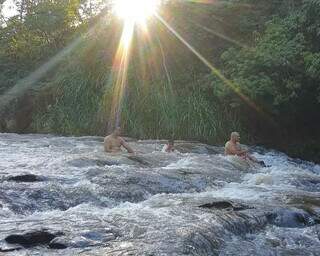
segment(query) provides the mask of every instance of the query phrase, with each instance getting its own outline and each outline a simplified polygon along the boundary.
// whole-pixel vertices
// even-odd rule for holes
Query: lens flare
[[[113,67],[113,77],[112,81],[113,87],[113,91],[111,111],[109,118],[109,128],[120,125],[121,107],[127,84],[127,78],[128,66],[130,58],[130,51],[135,25],[141,26],[146,33],[146,22],[151,16],[155,15],[159,6],[160,0],[113,0],[113,12],[124,21],[122,34],[114,60]]]
[[[149,18],[153,15],[154,15],[159,5],[159,0],[116,0],[114,3],[114,10],[115,14],[126,21],[124,22],[130,22],[144,24],[148,18]]]

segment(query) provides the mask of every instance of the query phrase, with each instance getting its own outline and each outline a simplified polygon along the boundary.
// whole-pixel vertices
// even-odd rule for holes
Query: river
[[[137,156],[123,155],[113,156],[103,153],[102,137],[62,137],[50,135],[32,135],[0,134],[0,247],[5,255],[199,255],[305,255],[320,255],[320,166],[309,162],[290,158],[281,152],[255,147],[251,148],[255,157],[265,161],[270,167],[262,167],[250,165],[235,157],[227,157],[222,154],[223,148],[197,143],[179,141],[176,146],[180,153],[160,153],[164,141],[142,141],[130,140],[130,145],[139,152]],[[47,244],[37,244],[33,246],[25,246],[7,242],[9,235],[21,235],[34,231],[45,231],[55,235],[54,241],[64,247],[59,249],[50,249]],[[21,182],[19,176],[32,174],[35,181]]]

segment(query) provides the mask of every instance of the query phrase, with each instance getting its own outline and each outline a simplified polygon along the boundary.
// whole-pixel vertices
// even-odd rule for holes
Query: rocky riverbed
[[[312,163],[289,158],[285,154],[261,148],[251,148],[255,156],[272,166],[264,168],[246,163],[236,157],[225,157],[222,153],[224,148],[195,143],[181,141],[177,143],[178,153],[169,154],[160,152],[164,141],[130,141],[133,148],[140,153],[135,156],[126,154],[120,155],[108,155],[103,152],[102,137],[61,137],[49,135],[32,135],[0,134],[0,250],[5,255],[241,255],[319,255],[320,239],[320,166]]]

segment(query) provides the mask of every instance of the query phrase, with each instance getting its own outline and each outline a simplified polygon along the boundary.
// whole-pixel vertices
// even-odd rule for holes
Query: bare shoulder
[[[110,135],[109,135],[105,137],[104,140],[105,141],[109,141],[110,139]]]
[[[226,149],[227,148],[230,147],[230,141],[227,141],[225,144]]]

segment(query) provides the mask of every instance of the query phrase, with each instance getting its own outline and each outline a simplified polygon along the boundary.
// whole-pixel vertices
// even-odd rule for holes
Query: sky
[[[11,17],[17,14],[17,10],[15,4],[14,6],[13,0],[7,0],[3,3],[2,14],[7,18]]]

